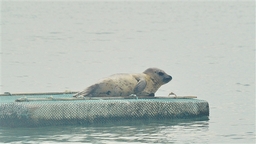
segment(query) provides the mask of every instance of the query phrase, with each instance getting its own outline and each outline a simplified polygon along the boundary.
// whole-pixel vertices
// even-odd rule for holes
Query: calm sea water
[[[147,67],[157,67],[164,70],[173,77],[172,81],[159,89],[156,95],[166,95],[172,91],[179,95],[197,95],[199,99],[207,100],[210,105],[210,115],[209,120],[201,120],[134,122],[125,122],[120,124],[97,125],[88,127],[76,126],[67,126],[32,128],[0,128],[0,142],[19,143],[148,143],[255,143],[255,6],[254,1],[195,1],[191,2],[185,1],[122,1],[118,2],[114,1],[33,1],[29,2],[1,1],[1,69],[0,92],[42,92],[71,90],[79,91],[101,78],[115,73],[132,72],[136,73],[144,71]]]

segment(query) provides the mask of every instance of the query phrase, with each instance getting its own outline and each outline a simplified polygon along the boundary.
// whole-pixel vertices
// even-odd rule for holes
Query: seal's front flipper
[[[146,80],[142,79],[140,79],[134,89],[134,93],[136,94],[143,91],[145,88],[147,84]]]

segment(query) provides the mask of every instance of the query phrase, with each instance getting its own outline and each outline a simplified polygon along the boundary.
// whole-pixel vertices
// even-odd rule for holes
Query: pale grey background
[[[201,1],[168,1],[128,2],[102,1],[104,2],[80,1],[70,2],[66,1],[14,2],[3,1],[1,5],[1,65],[1,92],[42,92],[71,90],[78,91],[95,82],[99,79],[115,73],[126,72],[141,72],[150,67],[158,67],[164,70],[174,78],[171,82],[161,87],[156,95],[166,95],[170,92],[174,92],[180,95],[197,95],[199,99],[207,100],[210,105],[210,120],[198,124],[189,130],[185,127],[173,128],[161,128],[169,133],[160,134],[161,142],[183,141],[198,142],[255,142],[255,6],[254,1],[213,1],[209,2]],[[136,132],[131,140],[136,143]],[[180,137],[174,134],[180,132]],[[113,141],[119,141],[116,136]],[[203,125],[207,128],[199,129]],[[81,133],[80,137],[87,137]],[[82,141],[77,136],[77,141]],[[156,141],[144,141],[148,142],[158,142]],[[126,129],[128,133],[131,129]],[[193,132],[197,134],[192,136]]]

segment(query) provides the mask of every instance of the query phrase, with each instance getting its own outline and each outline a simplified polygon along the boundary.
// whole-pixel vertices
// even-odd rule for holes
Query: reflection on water
[[[203,139],[204,133],[208,131],[208,123],[207,118],[201,118],[200,120],[196,119],[185,120],[158,120],[144,121],[140,120],[127,122],[129,121],[122,122],[103,124],[96,124],[89,126],[78,126],[50,127],[28,128],[16,128],[0,129],[0,139],[4,142],[10,142],[15,143],[15,142],[38,143],[45,143],[68,142],[78,142],[101,143],[126,142],[127,143],[131,142],[154,143],[161,143],[190,142],[205,142],[208,140],[204,138]]]

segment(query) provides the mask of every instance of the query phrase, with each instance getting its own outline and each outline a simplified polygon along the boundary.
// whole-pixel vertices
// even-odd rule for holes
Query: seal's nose
[[[172,76],[168,75],[165,79],[164,77],[164,82],[167,83],[172,80]]]
[[[172,76],[168,75],[168,79],[172,80]]]

